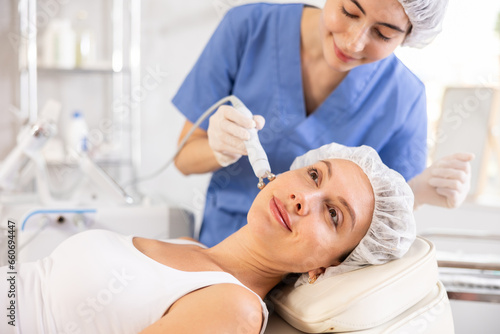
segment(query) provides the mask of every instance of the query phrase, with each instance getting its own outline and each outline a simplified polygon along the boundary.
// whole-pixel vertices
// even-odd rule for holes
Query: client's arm
[[[250,291],[243,287],[235,284],[217,284],[193,292],[181,298],[170,307],[162,318],[150,326],[143,330],[140,334],[193,333],[201,334],[206,333],[253,333],[258,334],[261,329],[263,319],[262,314],[262,307],[257,296]]]

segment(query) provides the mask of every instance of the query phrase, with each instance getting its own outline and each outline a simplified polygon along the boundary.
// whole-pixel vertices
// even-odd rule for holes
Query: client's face
[[[366,175],[355,163],[345,160],[332,159],[319,162],[311,166],[281,174],[261,191],[255,200],[248,214],[248,226],[258,237],[259,246],[275,261],[276,266],[285,271],[302,272],[338,264],[356,247],[368,230],[374,209],[374,197],[371,185]]]

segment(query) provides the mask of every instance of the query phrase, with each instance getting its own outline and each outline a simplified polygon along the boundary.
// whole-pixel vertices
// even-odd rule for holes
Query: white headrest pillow
[[[427,295],[435,286],[438,279],[437,263],[433,243],[421,237],[417,238],[403,258],[381,265],[370,266],[354,271],[334,276],[313,284],[307,284],[294,288],[293,283],[278,286],[269,293],[269,299],[276,312],[290,324],[299,330],[310,333],[339,332],[361,330],[375,327],[392,319],[411,307]]]

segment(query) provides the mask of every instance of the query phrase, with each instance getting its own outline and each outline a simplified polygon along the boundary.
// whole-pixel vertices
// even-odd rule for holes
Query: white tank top
[[[17,333],[26,334],[95,334],[130,333],[136,334],[161,318],[165,311],[177,300],[192,291],[215,284],[230,283],[245,286],[233,276],[224,272],[187,272],[174,269],[157,262],[136,249],[132,242],[132,236],[125,236],[105,230],[91,230],[74,235],[67,239],[48,257],[38,261],[19,265],[17,281],[18,298]],[[264,333],[269,313],[264,303],[259,297],[262,306],[264,322],[260,333]],[[167,240],[173,243],[190,243],[189,241]],[[13,330],[11,326],[5,329]]]

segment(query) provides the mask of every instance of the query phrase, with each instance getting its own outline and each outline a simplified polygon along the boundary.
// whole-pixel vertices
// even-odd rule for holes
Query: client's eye
[[[330,208],[329,211],[331,217],[333,222],[335,225],[336,227],[338,223],[338,215],[337,210],[333,209],[335,208]]]
[[[308,171],[308,173],[312,180],[317,184],[319,179],[319,175],[317,169],[313,168],[309,168]]]

